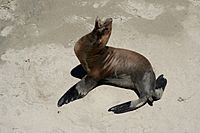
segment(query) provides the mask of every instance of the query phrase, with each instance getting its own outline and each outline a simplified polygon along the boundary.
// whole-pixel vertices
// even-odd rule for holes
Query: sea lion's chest
[[[87,46],[79,45],[75,45],[74,49],[75,53],[83,67],[87,72],[88,74],[89,75],[96,79],[100,79],[106,76],[109,71],[110,71],[109,67],[109,63],[111,59],[109,50],[107,46],[105,49],[99,49],[101,50],[95,49],[87,48]]]
[[[87,60],[87,52],[88,48],[83,44],[84,45],[80,45],[78,42],[76,45],[75,43],[74,50],[74,51],[76,55],[83,67],[88,73],[90,71],[86,58]]]

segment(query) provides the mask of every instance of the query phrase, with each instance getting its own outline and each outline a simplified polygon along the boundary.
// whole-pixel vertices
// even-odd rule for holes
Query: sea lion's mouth
[[[102,28],[100,27],[105,27],[111,24],[112,22],[112,18],[106,18],[108,19],[102,18],[98,18],[99,27]]]
[[[112,18],[108,18],[103,22],[104,24],[102,25],[107,25],[111,23],[112,23]]]

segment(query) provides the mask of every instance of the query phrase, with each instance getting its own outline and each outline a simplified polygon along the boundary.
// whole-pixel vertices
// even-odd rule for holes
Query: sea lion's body
[[[105,46],[107,47],[105,47],[97,52],[96,53],[88,52],[90,54],[81,54],[80,56],[77,54],[77,56],[80,60],[81,63],[89,75],[98,80],[101,79],[106,78],[104,77],[115,75],[126,74],[130,75],[130,73],[131,71],[132,75],[135,75],[140,72],[143,73],[147,71],[153,71],[153,70],[149,61],[143,56],[138,53],[134,52],[129,50],[111,47]],[[76,51],[77,53],[78,53],[78,51]]]
[[[62,106],[64,104],[77,99],[84,97],[90,91],[99,85],[103,84],[116,86],[130,89],[134,90],[138,93],[139,99],[121,104],[111,108],[109,111],[113,111],[115,113],[121,113],[133,110],[139,108],[147,102],[152,104],[154,100],[160,99],[164,90],[166,83],[166,79],[160,78],[159,83],[162,82],[161,88],[156,88],[156,79],[151,63],[142,55],[136,52],[124,49],[111,47],[106,46],[110,36],[112,28],[112,20],[110,18],[103,22],[99,19],[96,20],[95,27],[93,31],[79,39],[74,48],[75,53],[79,60],[84,70],[86,71],[87,75],[82,78],[82,80],[75,85],[62,96],[58,103],[58,106]]]

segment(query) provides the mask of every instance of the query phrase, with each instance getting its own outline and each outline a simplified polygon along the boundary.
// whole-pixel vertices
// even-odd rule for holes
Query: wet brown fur
[[[136,75],[141,75],[143,72],[143,74],[148,71],[153,71],[153,70],[150,63],[145,57],[140,54],[136,52],[124,49],[111,47],[106,46],[107,43],[111,34],[112,28],[112,21],[110,21],[106,27],[108,29],[106,33],[98,35],[98,31],[97,26],[95,26],[94,30],[90,33],[82,37],[75,45],[74,50],[80,62],[86,71],[87,71],[88,75],[97,80],[100,80],[108,76],[113,74],[117,71],[119,71],[124,74],[129,74],[131,70],[133,73],[133,70]],[[98,21],[96,24],[97,25]]]

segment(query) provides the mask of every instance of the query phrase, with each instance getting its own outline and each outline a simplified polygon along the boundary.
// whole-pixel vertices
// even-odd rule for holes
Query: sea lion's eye
[[[108,28],[104,28],[106,29],[103,29],[103,33],[104,32],[108,31]]]

